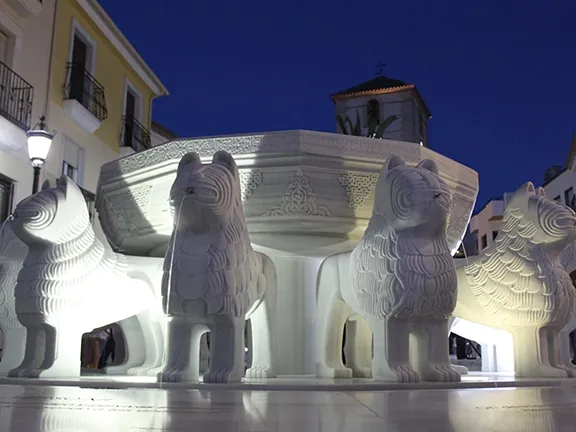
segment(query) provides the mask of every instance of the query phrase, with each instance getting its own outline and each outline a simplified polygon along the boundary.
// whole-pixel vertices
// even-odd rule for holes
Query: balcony
[[[25,131],[29,129],[30,123],[33,100],[34,88],[26,81],[6,65],[0,61],[0,115],[2,116],[21,129]]]
[[[37,15],[41,12],[42,8],[42,0],[6,0],[6,2],[16,13],[20,18],[25,18],[31,15]]]
[[[151,143],[150,132],[139,122],[131,116],[122,116],[122,133],[121,148],[122,155],[126,155],[143,151],[151,147]]]
[[[64,103],[63,107],[65,112],[88,133],[94,133],[100,126],[102,121],[106,119],[108,115],[107,107],[105,97],[104,87],[81,65],[73,63],[67,63],[67,77],[64,92]]]

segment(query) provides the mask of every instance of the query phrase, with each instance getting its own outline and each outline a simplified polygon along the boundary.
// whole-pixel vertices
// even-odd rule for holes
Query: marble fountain
[[[317,323],[316,288],[318,269],[328,256],[353,249],[363,235],[372,214],[375,187],[383,164],[392,155],[398,155],[409,165],[415,165],[424,159],[436,161],[442,178],[453,193],[452,209],[446,234],[453,253],[457,250],[464,234],[474,206],[478,190],[478,175],[472,169],[417,144],[317,132],[296,130],[292,131],[177,140],[106,164],[101,169],[96,205],[102,228],[113,249],[124,254],[140,256],[164,257],[169,243],[173,225],[173,217],[168,198],[180,159],[187,153],[193,151],[199,154],[203,162],[209,162],[216,151],[225,150],[233,155],[239,170],[243,205],[251,241],[255,249],[269,256],[276,267],[278,286],[277,303],[281,309],[277,315],[278,336],[277,371],[279,375],[314,375],[316,368],[316,337],[314,329]]]
[[[24,356],[21,367],[4,369],[10,383],[40,378],[36,383],[78,384],[77,352],[64,350],[82,333],[118,320],[128,345],[127,364],[107,368],[107,377],[81,379],[93,386],[173,386],[224,386],[219,388],[270,388],[286,386],[301,389],[378,389],[436,385],[465,386],[542,385],[542,379],[576,376],[575,370],[566,363],[566,333],[576,325],[576,296],[564,269],[574,264],[575,213],[545,196],[544,191],[528,182],[518,189],[505,212],[503,228],[492,249],[454,265],[453,257],[466,230],[478,191],[478,175],[473,170],[418,144],[299,130],[178,140],[105,164],[101,170],[96,206],[102,239],[95,238],[79,188],[65,176],[18,204],[4,234],[12,239],[0,248],[0,287],[5,299],[0,324],[10,323],[16,336],[27,330],[26,356],[22,336],[13,345],[11,363]],[[462,330],[461,335],[489,343],[494,332],[513,332],[516,375],[533,381],[518,381],[494,376],[461,380],[448,361],[446,336],[451,325]],[[232,310],[234,332],[244,328],[243,315],[253,320],[250,355],[256,356],[242,383],[236,366],[244,362],[242,335],[232,336],[234,371],[224,368],[198,383],[197,359],[185,366],[174,347],[209,330],[220,332],[224,321],[197,321],[199,317],[217,317]],[[245,292],[230,303],[219,294],[197,303],[191,278],[221,271],[202,255],[221,251],[245,273],[222,273],[225,282],[202,282],[231,298]],[[216,250],[197,245],[201,239],[215,239]],[[233,291],[257,279],[257,291]],[[345,325],[346,366],[339,350]],[[71,309],[58,292],[71,294],[76,306]],[[549,288],[555,297],[540,308]],[[173,283],[176,301],[175,313],[169,295]],[[225,337],[217,349],[226,358]],[[523,313],[527,300],[536,312]],[[546,344],[532,336],[546,333]],[[165,369],[171,358],[179,365]],[[84,259],[96,250],[98,259]],[[542,286],[549,273],[556,276]],[[453,310],[456,320],[448,323]],[[204,312],[194,309],[200,303]]]

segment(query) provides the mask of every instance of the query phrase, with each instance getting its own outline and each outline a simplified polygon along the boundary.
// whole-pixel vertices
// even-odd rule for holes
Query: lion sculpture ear
[[[518,188],[514,194],[514,196],[521,196],[519,195],[526,196],[534,195],[536,194],[536,190],[533,183],[531,182],[527,182]]]
[[[439,170],[437,165],[436,162],[430,159],[424,159],[415,167],[418,168],[422,168],[430,171],[437,175],[439,175]]]
[[[194,169],[195,168],[201,166],[201,160],[199,156],[196,152],[190,152],[186,154],[181,158],[181,159],[178,166],[178,170],[182,169],[184,167],[192,164]]]
[[[546,197],[546,193],[544,188],[542,187],[538,187],[536,191],[536,194],[540,196]]]
[[[41,187],[42,192],[44,190],[50,189],[51,185],[50,180],[46,179],[43,183]]]
[[[68,199],[72,198],[72,196],[81,197],[84,201],[84,196],[79,188],[74,181],[67,176],[63,175],[58,178],[56,182],[57,186],[63,190],[66,197]]]
[[[228,152],[220,150],[222,151],[218,151],[214,154],[212,163],[218,163],[223,165],[227,167],[231,171],[233,175],[237,176],[238,169],[235,161],[233,157]]]
[[[382,172],[388,172],[396,168],[405,166],[405,162],[404,161],[401,157],[396,155],[391,155],[388,159],[384,165]]]

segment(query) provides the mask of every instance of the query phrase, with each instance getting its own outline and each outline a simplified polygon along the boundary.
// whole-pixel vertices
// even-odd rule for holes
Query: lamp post
[[[45,117],[41,116],[38,123],[31,129],[27,131],[27,143],[30,161],[32,165],[34,174],[33,179],[33,187],[32,192],[33,194],[37,192],[39,187],[40,173],[42,167],[48,155],[55,133],[48,132],[45,122]]]

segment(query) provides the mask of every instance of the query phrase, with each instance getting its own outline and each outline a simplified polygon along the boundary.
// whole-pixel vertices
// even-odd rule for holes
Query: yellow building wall
[[[125,83],[126,77],[142,96],[141,107],[141,122],[148,129],[150,125],[151,105],[153,92],[135,72],[98,27],[91,20],[78,3],[74,0],[62,0],[58,6],[58,13],[56,24],[54,55],[53,61],[51,98],[53,102],[62,105],[66,78],[66,65],[68,60],[73,20],[74,18],[96,43],[94,77],[104,88],[108,117],[104,120],[95,134],[100,140],[118,151],[122,132],[122,119],[124,102]]]

